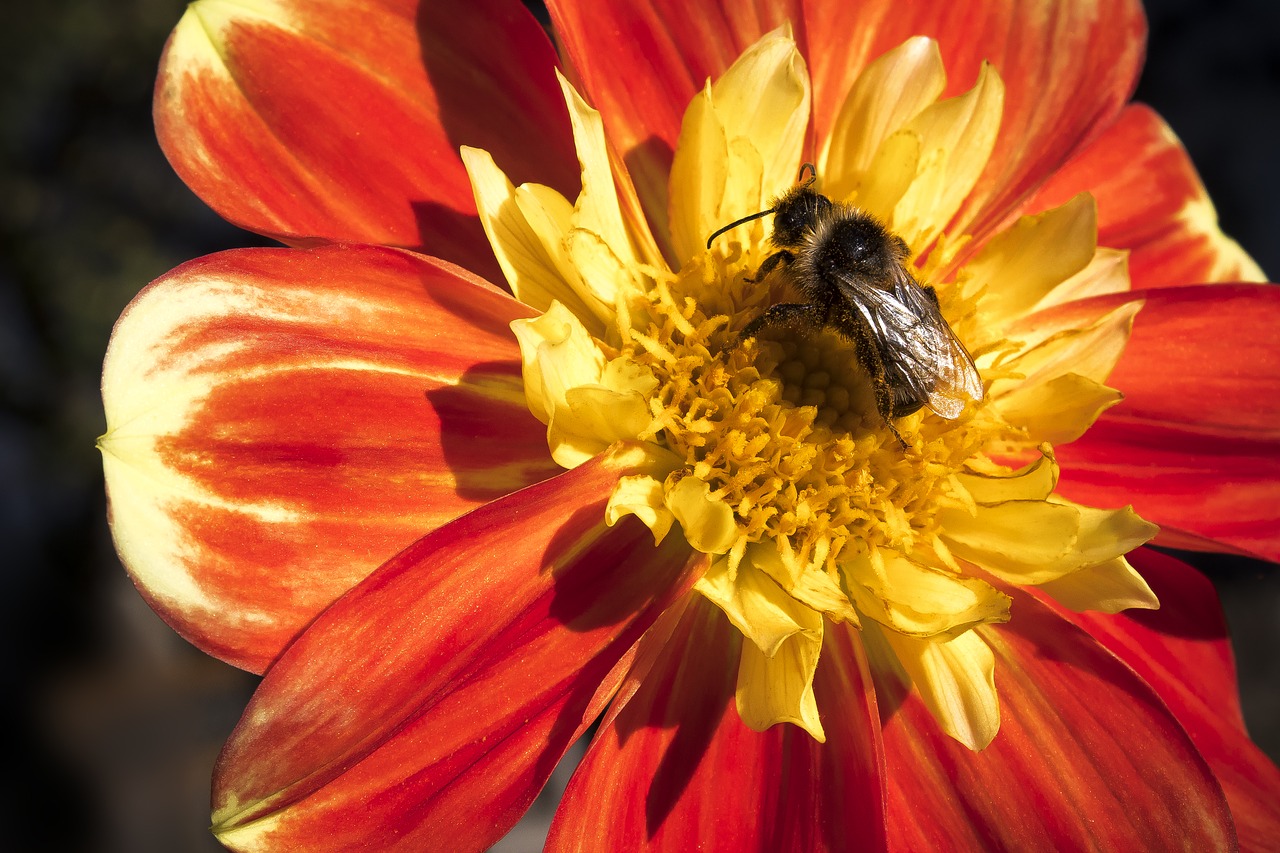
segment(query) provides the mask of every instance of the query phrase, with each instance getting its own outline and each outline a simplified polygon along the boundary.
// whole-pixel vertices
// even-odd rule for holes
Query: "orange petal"
[[[761,850],[803,853],[821,849],[884,850],[880,754],[876,706],[860,645],[843,626],[827,634],[840,636],[824,645],[815,684],[828,738],[822,745],[798,727],[782,723],[758,734],[742,724],[733,706],[740,636],[708,601],[695,598],[641,688],[600,732],[566,792],[546,845],[549,851],[658,850]]]
[[[1243,850],[1263,850],[1280,838],[1280,770],[1248,737],[1239,705],[1235,669],[1225,622],[1212,584],[1199,572],[1174,559],[1144,547],[1129,556],[1161,600],[1159,611],[1129,611],[1111,618],[1095,613],[1068,615],[1121,658],[1159,693],[1210,765],[1227,796]]]
[[[978,628],[995,653],[1002,726],[995,740],[981,752],[972,752],[943,734],[916,695],[910,693],[885,721],[890,846],[904,850],[1106,850],[1233,849],[1234,835],[1226,803],[1212,773],[1177,722],[1150,687],[1090,637],[1021,592],[1015,592],[1017,617],[1006,626]]]
[[[1239,245],[1221,232],[1211,200],[1186,152],[1167,124],[1150,108],[1137,104],[1127,107],[1117,121],[1058,172],[1023,207],[1030,212],[1056,206],[1081,190],[1092,192],[1099,206],[1099,245],[1130,250],[1130,275],[1135,288],[1209,282],[1265,280],[1261,270]]]
[[[1005,110],[996,147],[983,174],[956,221],[978,235],[1006,220],[1019,200],[1054,173],[1081,146],[1104,130],[1118,115],[1136,84],[1145,48],[1146,21],[1139,0],[1122,0],[1100,4],[1083,2],[1044,3],[1037,0],[995,4],[974,0],[963,10],[953,3],[936,5],[961,25],[939,37],[951,87],[968,84],[985,58],[998,69],[1006,85]]]
[[[1059,491],[1069,499],[1094,506],[1132,505],[1141,516],[1163,526],[1159,544],[1203,549],[1217,543],[1235,551],[1280,560],[1280,530],[1275,523],[1275,507],[1280,501],[1280,340],[1274,332],[1280,325],[1280,290],[1273,285],[1217,285],[1158,289],[1079,302],[1093,311],[1132,298],[1144,298],[1130,342],[1107,383],[1125,393],[1124,402],[1105,413],[1081,439],[1056,449],[1063,473]]]
[[[485,506],[420,540],[369,577],[318,618],[271,667],[219,759],[214,782],[215,833],[234,850],[481,850],[498,840],[528,806],[563,753],[592,721],[585,716],[597,684],[692,580],[691,565],[703,561],[675,537],[656,549],[645,525],[629,519],[608,530],[603,521],[604,504],[619,476],[628,470],[624,460],[600,457],[571,471]]]
[[[553,74],[555,55],[542,29],[521,5],[497,0],[470,5],[465,14],[447,5],[396,0],[352,5],[284,0],[262,4],[201,0],[192,4],[172,34],[162,60],[155,95],[155,120],[162,147],[184,181],[220,214],[239,225],[299,246],[318,239],[419,247],[500,280],[475,212],[471,189],[457,153],[461,143],[487,149],[519,180],[533,179],[568,190],[576,187],[575,160],[564,107]]]
[[[323,608],[413,539],[488,500],[559,473],[546,452],[544,428],[525,408],[516,343],[506,324],[527,312],[525,306],[447,264],[399,250],[331,246],[312,250],[271,249],[228,252],[189,263],[151,285],[130,305],[116,327],[104,367],[103,392],[109,430],[102,440],[116,547],[149,603],[184,636],[215,656],[259,671]]]

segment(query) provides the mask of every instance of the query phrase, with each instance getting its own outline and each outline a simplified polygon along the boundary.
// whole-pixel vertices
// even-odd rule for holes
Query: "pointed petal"
[[[913,693],[885,719],[884,738],[889,786],[888,817],[890,845],[901,850],[996,849],[1027,851],[1080,850],[1232,849],[1235,841],[1225,800],[1203,759],[1153,690],[1093,640],[1025,594],[1014,591],[1016,618],[1006,626],[976,628],[995,653],[1001,720],[999,734],[985,750],[975,753],[946,736]],[[920,803],[929,803],[928,820],[921,820]]]
[[[267,249],[223,253],[189,263],[153,284],[130,305],[116,327],[104,366],[103,393],[109,432],[100,440],[111,500],[113,533],[122,559],[151,605],[185,637],[218,657],[260,672],[304,624],[379,564],[417,537],[480,504],[559,472],[547,455],[544,431],[524,405],[516,344],[506,325],[528,309],[451,265],[398,250],[328,246],[313,250]]]
[[[1221,232],[1213,205],[1185,149],[1160,116],[1142,104],[1128,105],[1115,123],[1064,166],[1023,206],[1032,212],[1060,204],[1079,191],[1089,191],[1097,200],[1099,212],[1099,244],[1130,251],[1130,272],[1135,289],[1205,282],[1264,281],[1264,274],[1239,245]]]
[[[356,5],[279,0],[260,4],[202,0],[192,4],[170,38],[161,65],[155,93],[155,118],[161,146],[184,181],[220,214],[239,225],[296,245],[320,238],[419,247],[488,275],[496,268],[477,220],[469,184],[456,151],[461,143],[486,148],[512,173],[567,189],[575,186],[573,151],[554,74],[555,53],[535,19],[518,4],[486,0],[462,14],[446,6],[394,0]]]
[[[1211,766],[1228,799],[1243,850],[1263,850],[1280,838],[1280,770],[1248,738],[1238,701],[1238,688],[1227,630],[1212,584],[1194,569],[1170,557],[1144,548],[1130,555],[1134,563],[1154,589],[1161,605],[1158,611],[1127,613],[1111,618],[1095,614],[1080,614],[1074,620],[1132,667],[1164,700]]]
[[[1080,503],[1109,506],[1131,503],[1138,514],[1162,526],[1161,543],[1201,549],[1215,541],[1235,551],[1280,560],[1280,530],[1275,523],[1275,507],[1280,500],[1280,340],[1274,333],[1280,325],[1280,289],[1270,285],[1221,285],[1161,289],[1086,301],[1090,312],[1132,296],[1145,299],[1128,346],[1108,382],[1126,395],[1123,403],[1105,413],[1081,439],[1057,449],[1062,468],[1061,494]]]
[[[282,656],[267,675],[218,761],[214,783],[215,832],[234,849],[350,850],[480,850],[499,839],[530,803],[564,751],[592,720],[584,718],[597,686],[654,620],[693,581],[691,567],[701,559],[675,538],[655,549],[645,526],[630,519],[610,530],[603,523],[604,504],[618,477],[628,471],[625,455],[595,461],[478,509],[417,542],[328,609]]]
[[[807,853],[814,850],[884,850],[879,743],[875,701],[859,642],[843,626],[828,631],[814,685],[820,709],[826,709],[827,742],[821,745],[795,726],[780,725],[758,734],[739,721],[733,704],[735,663],[742,639],[713,606],[698,596],[673,634],[662,659],[612,723],[603,727],[568,788],[547,842],[549,851],[722,849]]]

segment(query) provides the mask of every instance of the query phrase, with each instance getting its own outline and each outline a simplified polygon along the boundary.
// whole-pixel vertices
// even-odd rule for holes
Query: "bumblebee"
[[[801,169],[798,184],[776,200],[771,208],[740,219],[716,231],[707,241],[708,250],[717,236],[741,224],[771,214],[775,216],[769,243],[774,250],[758,268],[754,281],[761,281],[774,272],[784,276],[807,301],[775,304],[742,328],[739,343],[767,329],[785,329],[798,333],[831,328],[854,344],[858,358],[872,380],[877,410],[900,444],[907,446],[892,421],[926,407],[944,419],[957,419],[968,400],[981,401],[984,391],[975,363],[941,314],[935,289],[918,281],[907,267],[910,255],[908,244],[869,214],[852,205],[835,202],[813,189],[817,171],[808,163]]]

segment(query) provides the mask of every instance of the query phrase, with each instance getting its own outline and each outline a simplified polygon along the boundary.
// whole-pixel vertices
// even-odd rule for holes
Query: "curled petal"
[[[502,836],[529,804],[565,750],[590,724],[594,690],[655,619],[691,584],[699,558],[675,538],[654,549],[647,528],[632,519],[606,530],[602,515],[608,493],[629,468],[626,451],[579,466],[570,472],[487,505],[424,538],[382,567],[318,618],[271,668],[219,759],[214,782],[215,832],[233,849],[349,850],[353,848],[406,850],[484,849]]]
[[[456,152],[461,143],[493,151],[508,170],[565,188],[574,187],[573,150],[553,74],[555,54],[537,22],[518,4],[487,0],[465,16],[439,4],[391,0],[353,5],[331,2],[238,3],[225,0],[202,0],[191,5],[167,44],[155,91],[155,120],[162,147],[184,181],[220,214],[240,225],[296,245],[320,239],[418,247],[489,275],[494,263],[477,221],[469,185]]]
[[[505,325],[528,309],[450,265],[398,250],[330,247],[314,250],[268,249],[224,253],[189,263],[153,284],[130,305],[115,329],[104,367],[103,394],[109,429],[100,441],[111,501],[113,534],[123,560],[151,605],[183,635],[213,655],[259,671],[324,607],[414,538],[489,500],[555,474],[540,426],[523,407],[516,347]]]

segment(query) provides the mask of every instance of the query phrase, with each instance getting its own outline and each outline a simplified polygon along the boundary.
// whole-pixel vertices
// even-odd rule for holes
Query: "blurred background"
[[[190,193],[168,167],[154,140],[149,116],[153,77],[164,39],[185,8],[180,0],[49,0],[6,16],[0,35],[0,481],[0,677],[8,743],[0,769],[0,819],[7,849],[41,851],[201,851],[221,849],[207,832],[210,769],[256,680],[206,657],[177,638],[144,604],[121,569],[110,543],[95,438],[105,429],[97,390],[99,371],[112,323],[142,285],[187,259],[226,248],[267,243],[221,221]],[[1160,0],[1148,3],[1151,25],[1148,64],[1136,97],[1158,108],[1185,142],[1217,205],[1223,225],[1275,278],[1280,272],[1280,6],[1271,0]],[[1280,568],[1250,560],[1197,559],[1219,588],[1235,638],[1246,716],[1256,740],[1275,758],[1280,750]],[[509,840],[506,851],[538,849],[536,831]]]

